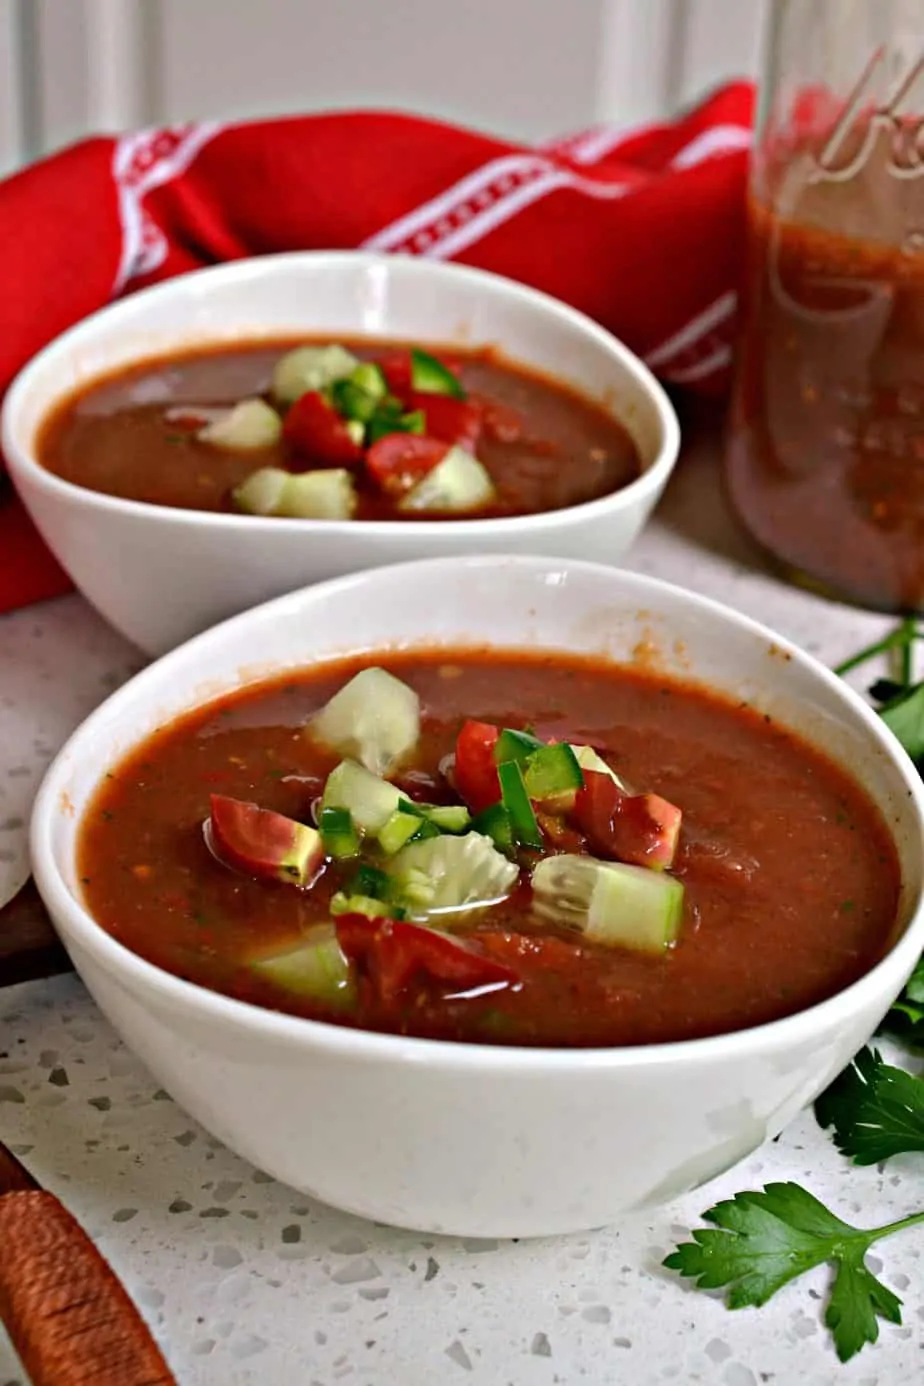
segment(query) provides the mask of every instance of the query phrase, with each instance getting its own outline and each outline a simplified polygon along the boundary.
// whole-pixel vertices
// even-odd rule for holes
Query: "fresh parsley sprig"
[[[692,1241],[679,1245],[663,1264],[693,1281],[699,1290],[725,1289],[728,1308],[763,1305],[786,1284],[821,1264],[830,1265],[834,1275],[824,1316],[840,1360],[846,1362],[866,1344],[878,1341],[880,1320],[901,1324],[901,1300],[871,1272],[864,1258],[874,1242],[924,1222],[924,1210],[876,1229],[860,1229],[845,1223],[797,1183],[771,1183],[761,1191],[742,1192],[704,1212],[702,1219],[713,1226],[692,1231]],[[877,1049],[865,1048],[817,1101],[815,1111],[821,1126],[832,1127],[836,1147],[858,1165],[876,1164],[900,1153],[924,1152],[924,1079],[885,1062]],[[914,646],[924,635],[913,618],[908,618],[887,636],[848,659],[834,670],[842,676],[883,655],[892,659],[891,677],[876,681],[868,692],[885,722],[924,775],[924,682],[914,680]],[[924,1045],[924,957],[887,1017],[886,1025],[912,1043]]]
[[[924,1045],[924,958],[918,963],[898,1001],[892,1007],[886,1019],[888,1028],[894,1031],[909,1043],[919,1047]]]
[[[884,638],[866,647],[836,667],[834,672],[842,676],[883,655],[891,657],[894,671],[893,677],[876,681],[869,690],[874,701],[879,704],[879,714],[910,756],[918,763],[924,756],[924,682],[915,682],[913,667],[914,647],[924,636],[915,619],[908,617]]]
[[[731,1309],[762,1305],[791,1280],[822,1264],[830,1265],[835,1273],[825,1311],[825,1322],[832,1334],[839,1359],[846,1362],[865,1345],[879,1339],[879,1319],[901,1324],[901,1300],[872,1273],[864,1259],[873,1243],[924,1221],[924,1211],[876,1229],[860,1229],[842,1221],[797,1183],[770,1183],[761,1191],[742,1192],[702,1214],[713,1227],[693,1230],[693,1241],[682,1244],[664,1260],[664,1265],[695,1281],[697,1289],[727,1289],[726,1304]]]
[[[901,1153],[924,1152],[924,1080],[885,1062],[877,1050],[864,1048],[815,1103],[815,1113],[821,1127],[833,1127],[834,1144],[857,1165],[874,1165]]]

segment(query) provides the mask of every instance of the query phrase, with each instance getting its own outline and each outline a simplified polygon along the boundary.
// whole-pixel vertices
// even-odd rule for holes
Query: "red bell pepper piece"
[[[453,775],[455,789],[473,813],[478,813],[500,800],[501,792],[494,752],[501,731],[494,725],[470,719],[463,724],[457,737]]]
[[[429,436],[474,452],[481,432],[481,408],[472,401],[434,393],[412,391],[407,399],[406,408],[410,411],[423,411],[426,420],[425,431]]]
[[[366,470],[381,489],[388,495],[401,498],[441,461],[448,451],[446,442],[426,436],[399,432],[384,435],[370,447],[366,456]]]
[[[414,923],[353,913],[338,916],[334,922],[340,947],[347,958],[368,976],[382,1002],[392,1002],[413,983],[422,979],[437,983],[451,992],[464,992],[483,987],[512,987],[519,983],[518,973],[507,964],[478,952],[473,945]]]
[[[576,827],[585,835],[591,852],[600,857],[657,869],[666,869],[672,865],[678,842],[682,811],[656,794],[628,795],[607,775],[600,772],[584,771],[584,785],[577,793],[571,816]]]
[[[363,455],[362,447],[351,438],[345,422],[333,407],[318,391],[304,393],[295,401],[287,412],[283,427],[283,436],[287,444],[301,457],[332,466],[350,466],[360,461]]]

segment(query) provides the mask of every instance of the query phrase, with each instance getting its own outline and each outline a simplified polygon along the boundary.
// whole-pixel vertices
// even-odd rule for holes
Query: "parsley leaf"
[[[924,754],[924,684],[917,684],[908,691],[899,694],[879,708],[879,715],[914,761],[918,761]]]
[[[924,1008],[924,958],[918,960],[918,962],[902,994],[911,1002]]]
[[[815,1102],[815,1115],[821,1126],[833,1126],[834,1140],[839,1150],[859,1165],[875,1164],[901,1153],[924,1150],[924,1080],[884,1062],[878,1051],[865,1047]]]
[[[869,1270],[863,1259],[866,1246],[859,1244],[846,1249],[842,1253],[825,1312],[825,1323],[832,1333],[839,1359],[844,1363],[858,1353],[867,1342],[875,1343],[879,1335],[878,1317],[898,1325],[902,1323],[901,1307],[902,1301]]]
[[[866,1267],[865,1254],[877,1240],[924,1221],[924,1211],[878,1229],[858,1229],[840,1220],[802,1186],[788,1182],[768,1184],[763,1190],[742,1192],[708,1210],[702,1216],[715,1227],[693,1230],[693,1241],[681,1244],[664,1260],[664,1266],[694,1280],[698,1289],[727,1288],[726,1303],[730,1309],[762,1305],[791,1280],[824,1263],[831,1265],[835,1275],[824,1317],[841,1361],[847,1361],[867,1343],[878,1340],[879,1319],[901,1323],[901,1300]]]
[[[924,1048],[924,957],[918,962],[903,992],[888,1013],[883,1026],[900,1036],[908,1044]]]

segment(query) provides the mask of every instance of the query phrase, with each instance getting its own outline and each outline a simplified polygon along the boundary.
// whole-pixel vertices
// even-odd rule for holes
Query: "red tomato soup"
[[[900,872],[891,834],[863,790],[829,760],[767,717],[702,690],[612,664],[558,654],[467,650],[384,653],[380,665],[331,663],[230,695],[161,729],[105,777],[80,826],[80,870],[87,907],[99,924],[130,949],[179,977],[257,1005],[354,1027],[460,1041],[555,1046],[634,1045],[720,1034],[783,1017],[831,996],[866,972],[887,948],[896,914]]]
[[[63,402],[44,424],[37,449],[42,465],[70,482],[107,494],[163,506],[311,519],[413,520],[522,515],[572,506],[615,492],[641,474],[640,456],[626,428],[601,406],[564,384],[506,360],[496,350],[424,349],[414,346],[351,341],[315,343],[264,342],[204,350],[142,363],[98,382]]]

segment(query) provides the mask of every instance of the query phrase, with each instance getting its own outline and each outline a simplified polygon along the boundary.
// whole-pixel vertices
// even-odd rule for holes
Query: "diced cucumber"
[[[345,418],[350,421],[357,421],[364,426],[371,418],[376,409],[376,400],[353,381],[349,376],[334,383],[331,388],[331,401],[335,409]]]
[[[213,446],[234,451],[248,451],[272,447],[282,437],[282,421],[279,415],[273,408],[260,398],[249,398],[241,401],[218,418],[204,425],[196,434],[199,440]]]
[[[435,393],[452,396],[460,399],[465,398],[465,391],[456,376],[434,356],[418,348],[411,348],[411,381],[413,390],[426,393]]]
[[[308,997],[333,1007],[341,1008],[350,1006],[355,1001],[355,992],[349,963],[340,949],[335,930],[332,925],[319,925],[310,931],[299,945],[282,953],[252,960],[250,964],[253,971],[281,989],[296,995]]]
[[[612,778],[619,788],[628,793],[627,787],[618,775],[608,764],[591,746],[571,744],[571,749],[574,753],[581,770],[605,774]]]
[[[250,475],[232,494],[236,506],[246,514],[295,518],[343,520],[351,518],[356,507],[356,491],[352,475],[347,469],[329,469],[293,474],[279,468],[262,468]]]
[[[488,505],[495,498],[495,488],[489,473],[480,461],[460,447],[452,447],[441,460],[400,502],[399,509],[416,511],[429,510],[444,512],[468,512]]]
[[[471,818],[468,809],[461,805],[434,806],[418,804],[408,800],[402,800],[398,808],[378,834],[378,841],[383,850],[391,855],[398,851],[410,841],[436,836],[440,833],[460,834],[470,826]]]
[[[420,699],[414,690],[381,668],[372,667],[361,671],[333,696],[308,724],[310,735],[341,753],[359,762],[376,775],[386,775],[417,743],[420,730]]]
[[[609,946],[618,946],[653,953],[662,953],[675,942],[682,922],[684,887],[676,878],[641,867],[600,861],[586,856],[563,854],[546,858],[537,865],[532,875],[533,907],[538,916],[561,926],[581,931],[587,939]]]
[[[395,910],[390,904],[377,898],[360,894],[351,894],[344,892],[337,892],[331,899],[329,908],[331,915],[335,917],[345,914],[363,914],[370,918],[394,918],[401,912]]]
[[[550,745],[543,745],[530,756],[523,770],[525,786],[530,799],[541,802],[556,801],[563,795],[571,795],[583,786],[583,773],[571,746],[564,742]]]
[[[521,845],[542,848],[542,838],[526,787],[522,768],[518,761],[508,761],[498,765],[497,771],[501,789],[503,807],[508,814],[515,840]]]
[[[425,825],[426,820],[405,810],[403,806],[399,806],[378,832],[378,841],[383,851],[390,855],[396,853],[419,834]]]
[[[379,365],[373,362],[363,362],[353,369],[351,378],[355,384],[377,400],[383,400],[388,393],[387,381]]]
[[[319,816],[319,828],[326,853],[335,859],[342,860],[353,858],[360,853],[360,839],[350,812],[343,808],[327,806],[321,809]]]
[[[538,750],[544,746],[543,742],[529,733],[505,727],[501,731],[496,743],[494,754],[495,761],[499,764],[508,761],[516,761],[523,764]]]
[[[302,346],[287,352],[276,364],[272,379],[272,394],[282,405],[289,405],[306,392],[324,390],[337,380],[349,375],[360,364],[357,358],[341,345],[333,344],[325,346]]]
[[[453,834],[463,833],[470,825],[471,817],[468,809],[463,805],[432,806],[428,805],[423,807],[426,818],[442,832]]]
[[[600,775],[608,775],[618,788],[625,791],[625,785],[619,777],[596,752],[592,746],[575,746],[571,744],[558,743],[543,748],[543,755],[537,754],[531,768],[526,768],[525,777],[529,796],[541,804],[544,810],[550,814],[565,814],[575,807],[575,798],[585,782],[585,771],[592,771]]]
[[[463,912],[497,903],[509,895],[519,876],[518,867],[497,851],[491,841],[480,833],[470,832],[460,836],[443,835],[422,841],[412,842],[393,858],[386,869],[393,882],[394,897],[417,919],[435,914]]]
[[[363,834],[377,835],[397,809],[402,796],[397,788],[353,760],[344,760],[328,776],[321,800],[321,817],[328,809],[342,809],[348,812],[356,828]]]
[[[368,424],[387,394],[387,383],[379,367],[372,363],[361,363],[347,376],[333,382],[331,389],[331,400],[335,408],[346,418]]]
[[[280,507],[291,475],[281,468],[265,467],[252,473],[231,493],[237,508],[247,514],[265,516],[281,513]]]

